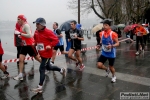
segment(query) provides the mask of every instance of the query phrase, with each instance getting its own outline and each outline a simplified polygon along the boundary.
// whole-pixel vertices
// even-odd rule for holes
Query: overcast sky
[[[19,14],[24,14],[29,22],[32,22],[37,19],[35,18],[41,17],[45,18],[47,22],[55,22],[53,21],[62,22],[71,19],[77,19],[77,15],[73,14],[73,11],[68,9],[67,4],[67,2],[70,0],[0,0],[0,21],[5,20],[5,21],[7,20],[16,21]],[[90,16],[92,16],[91,14]],[[90,18],[89,16],[88,18]]]

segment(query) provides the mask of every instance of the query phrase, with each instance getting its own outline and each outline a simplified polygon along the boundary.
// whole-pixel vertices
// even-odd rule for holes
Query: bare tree
[[[150,1],[146,0],[81,0],[81,14],[88,14],[93,11],[98,17],[102,19],[109,18],[113,19],[115,23],[116,24],[124,22],[122,23],[124,23],[130,20],[131,21],[137,22],[138,21],[142,20],[144,14],[144,10],[148,7],[149,7],[149,3],[148,2]],[[78,7],[77,3],[78,3],[77,1],[79,0],[70,0],[68,3],[69,8],[72,9],[77,10]]]

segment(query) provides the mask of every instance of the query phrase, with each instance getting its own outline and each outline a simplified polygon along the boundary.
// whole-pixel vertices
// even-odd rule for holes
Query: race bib
[[[142,36],[141,32],[139,32],[138,31],[137,36]]]
[[[106,47],[109,45],[106,45],[102,44],[102,47],[103,51],[107,52],[111,52],[111,48],[109,49]]]
[[[75,35],[77,34],[75,33],[71,33],[73,34],[70,34],[71,39],[76,39]]]
[[[37,45],[37,49],[40,51],[44,50],[44,44],[42,43],[38,43]]]

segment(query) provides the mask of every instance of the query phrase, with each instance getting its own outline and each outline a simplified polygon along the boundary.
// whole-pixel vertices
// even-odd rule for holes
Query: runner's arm
[[[79,40],[84,41],[83,35],[81,31],[79,29],[78,33],[79,31],[79,37],[76,38]]]
[[[118,38],[114,38],[115,44],[112,45],[112,47],[116,47],[120,45],[119,44]]]
[[[23,36],[27,38],[31,38],[32,36],[30,28],[31,27],[27,24],[24,25],[24,30],[22,31],[26,32],[26,34],[22,33],[21,32],[21,36]]]
[[[60,30],[58,29],[56,30],[57,36],[58,38],[63,37],[63,36]]]

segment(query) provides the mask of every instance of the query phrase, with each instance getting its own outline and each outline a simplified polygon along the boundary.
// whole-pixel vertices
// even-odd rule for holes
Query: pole
[[[80,25],[80,0],[78,0],[78,22]]]

